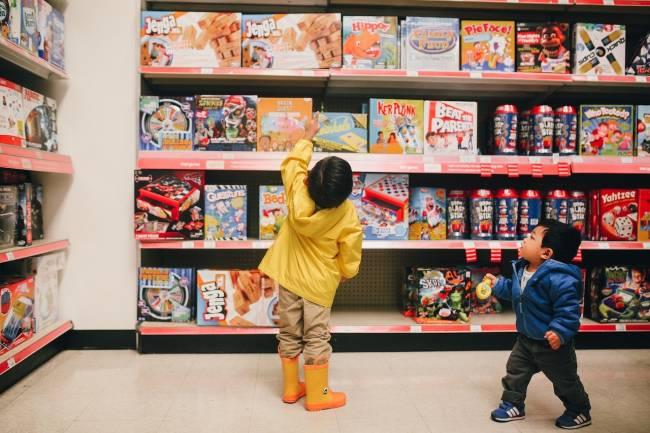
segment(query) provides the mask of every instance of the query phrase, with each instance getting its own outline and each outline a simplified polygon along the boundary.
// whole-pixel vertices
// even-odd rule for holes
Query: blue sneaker
[[[525,413],[524,406],[517,406],[509,402],[502,401],[498,408],[491,412],[491,418],[493,421],[503,423],[518,420],[525,419]]]
[[[592,419],[588,411],[579,413],[567,410],[556,421],[555,425],[560,428],[565,429],[576,429],[588,426],[592,424]]]

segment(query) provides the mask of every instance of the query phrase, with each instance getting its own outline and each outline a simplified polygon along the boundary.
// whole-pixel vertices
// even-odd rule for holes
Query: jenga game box
[[[633,59],[627,71],[627,75],[650,75],[650,33],[648,33],[641,41],[634,54]]]
[[[279,323],[279,284],[258,270],[222,270],[202,269],[197,271],[197,324],[204,326],[259,327],[276,327]]]
[[[141,66],[168,67],[241,67],[241,13],[175,12],[143,11],[141,17],[140,48]]]
[[[626,30],[625,25],[607,24],[596,24],[576,23],[574,29],[573,38],[575,51],[574,58],[574,74],[583,75],[625,75],[626,45]]]
[[[342,113],[326,113],[319,113],[319,122],[320,128],[313,140],[315,151],[328,152],[344,152],[367,153],[368,149],[368,143],[367,139],[368,131],[367,127],[368,121],[368,114]]]
[[[385,99],[370,99],[369,132],[369,139],[370,153],[378,153],[399,154],[404,153],[423,154],[423,130],[424,102],[419,100]]]
[[[472,285],[470,271],[458,268],[416,268],[414,279],[418,286],[418,293],[415,322],[425,324],[448,323],[452,322],[464,323],[469,321],[471,310],[471,289]]]
[[[343,67],[353,69],[395,69],[399,68],[397,25],[397,16],[343,16]]]
[[[639,192],[639,203],[638,218],[639,222],[638,233],[638,240],[644,242],[650,241],[650,189],[640,189]]]
[[[342,60],[341,53],[341,14],[335,13],[323,13],[321,14],[270,14],[244,15],[242,23],[242,66],[247,67],[265,69],[325,69],[341,67]]]
[[[466,71],[492,71],[515,72],[515,21],[480,21],[464,20],[461,23],[461,70]]]
[[[637,235],[639,212],[639,191],[635,189],[601,189],[592,191],[591,196],[590,232],[592,240],[611,241],[633,241],[637,240]]]
[[[3,281],[0,281],[0,354],[7,352],[32,337],[34,333],[34,277],[9,277],[3,276]]]
[[[585,155],[630,156],[634,155],[634,129],[636,121],[634,117],[634,105],[580,105],[580,154]]]
[[[22,87],[12,82],[0,78],[0,98],[3,102],[0,106],[0,143],[24,147],[25,145],[24,128]]]
[[[571,67],[571,52],[568,47],[570,43],[569,32],[569,24],[552,22],[542,23],[531,23],[517,22],[517,72],[570,73]]]
[[[272,151],[291,151],[296,143],[305,136],[305,124],[312,115],[312,98],[258,98],[257,150],[265,152]]]
[[[409,240],[439,240],[446,239],[447,230],[446,217],[446,190],[441,188],[417,187],[410,190],[409,203]]]
[[[424,116],[425,122],[424,129],[425,139],[424,154],[452,155],[463,154],[478,154],[477,139],[477,122],[478,108],[476,102],[453,101],[424,101]]]
[[[636,139],[637,139],[637,156],[650,157],[650,105],[639,105],[637,108]]]

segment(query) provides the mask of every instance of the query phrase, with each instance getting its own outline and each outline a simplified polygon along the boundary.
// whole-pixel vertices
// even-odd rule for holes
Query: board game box
[[[195,286],[195,277],[193,269],[185,268],[170,268],[140,267],[138,274],[138,290],[137,321],[146,321],[189,322],[193,318],[195,298],[194,290]]]
[[[393,16],[343,16],[343,67],[354,69],[399,69],[397,23],[397,17]]]
[[[639,241],[646,242],[650,241],[650,189],[639,189],[639,200],[638,217],[639,223],[637,236]]]
[[[38,55],[39,38],[38,29],[38,0],[20,0],[21,8],[21,21],[20,44],[21,46],[36,55]]]
[[[517,72],[552,73],[571,73],[571,55],[568,23],[544,22],[536,22],[532,23],[517,22]]]
[[[50,17],[53,10],[52,6],[45,0],[37,0],[37,7],[38,11],[37,24],[38,44],[37,49],[38,56],[44,60],[49,61],[50,52],[52,41],[52,34],[50,28],[51,19]]]
[[[609,266],[593,269],[591,277],[591,318],[602,323],[621,322],[644,322],[650,320],[650,290],[649,269],[644,266]]]
[[[397,174],[364,174],[354,173],[353,178],[353,188],[350,198],[354,204],[363,229],[364,239],[371,240],[407,240],[409,231],[408,216],[409,190],[409,175]]]
[[[34,277],[11,277],[3,276],[3,281],[0,282],[0,354],[4,353],[8,351],[31,338],[34,333]]]
[[[409,204],[409,240],[439,240],[446,239],[447,230],[446,219],[446,190],[441,188],[417,187],[410,189]]]
[[[258,114],[257,151],[291,151],[296,143],[305,136],[305,122],[312,116],[312,98],[258,98]]]
[[[584,155],[629,156],[634,155],[634,132],[635,126],[634,105],[580,105],[580,153]]]
[[[197,324],[210,326],[253,327],[277,327],[279,323],[279,284],[258,270],[220,270],[202,269],[197,271]]]
[[[149,170],[135,170],[135,207],[134,218],[136,239],[203,239],[204,233],[203,192],[205,181],[205,173],[200,171]]]
[[[424,154],[442,154],[446,155],[469,154],[478,154],[477,139],[477,118],[478,108],[476,102],[449,101],[424,101],[424,131],[425,137]]]
[[[65,22],[63,13],[56,9],[53,9],[51,15],[50,23],[51,39],[51,43],[49,60],[51,64],[63,70],[65,69]]]
[[[423,132],[424,104],[421,100],[376,99],[372,98],[370,102],[369,129],[369,139],[370,153],[381,153],[398,154],[402,153],[417,154],[423,153]]]
[[[341,67],[341,14],[334,13],[312,14],[267,14],[243,15],[242,42],[242,66],[264,69],[272,68],[279,69],[296,69],[337,68]]]
[[[241,13],[143,11],[141,16],[140,49],[141,65],[159,67],[241,67]]]
[[[65,262],[65,253],[61,252],[48,254],[35,258],[33,262],[33,268],[35,275],[35,332],[40,333],[57,322],[59,318],[60,303],[59,298],[59,273],[63,270]]]
[[[465,71],[492,71],[515,72],[515,21],[481,21],[463,20],[461,24],[461,69]]]
[[[23,112],[25,139],[26,146],[34,149],[54,152],[58,151],[57,118],[57,102],[53,99],[31,90],[23,87]]]
[[[3,102],[0,105],[0,143],[25,147],[24,127],[22,86],[16,84],[7,80],[0,78],[0,100]]]
[[[10,248],[10,247],[14,246],[17,217],[18,189],[16,185],[0,185],[0,249]]]
[[[223,151],[254,151],[257,143],[257,96],[229,95],[198,95],[196,99],[196,127],[194,143],[195,150]]]
[[[650,75],[650,33],[647,33],[640,42],[632,57],[633,59],[627,71],[627,75]]]
[[[43,206],[43,186],[39,184],[32,184],[31,191],[32,195],[30,204],[31,208],[31,216],[32,238],[34,240],[40,240],[44,239]]]
[[[31,201],[32,197],[32,183],[22,183],[17,186],[16,224],[15,227],[14,241],[15,245],[23,247],[32,245],[33,238],[32,225],[32,205]]]
[[[259,188],[259,238],[262,240],[272,240],[276,239],[282,225],[288,214],[285,194],[283,186],[273,186],[261,185]]]
[[[367,124],[368,118],[367,114],[339,113],[333,113],[325,112],[319,114],[319,122],[320,128],[313,140],[314,146],[314,150],[318,152],[344,152],[367,153],[368,149],[367,137],[368,133]]]
[[[192,151],[195,100],[194,96],[183,97],[140,96],[140,150]]]
[[[626,62],[626,25],[606,24],[597,24],[577,23],[574,27],[573,39],[575,52],[573,73],[581,75],[624,75]]]
[[[402,23],[402,31],[403,39],[402,43],[403,57],[402,69],[413,70],[420,70],[424,69],[442,71],[458,71],[459,67],[460,48],[459,35],[459,20],[455,18],[408,17]]]
[[[592,191],[590,210],[591,208],[590,223],[592,240],[611,241],[633,241],[637,240],[637,235],[639,211],[639,191],[635,189],[601,189]]]
[[[646,157],[650,157],[650,105],[640,105],[636,107],[637,118],[636,129],[637,151],[638,156]]]
[[[21,13],[22,13],[20,0],[4,0],[3,2],[4,9],[0,15],[0,36],[5,38],[17,45],[20,45],[21,21]]]
[[[418,286],[418,295],[415,322],[425,324],[448,323],[453,322],[464,323],[469,321],[471,312],[470,304],[471,294],[471,278],[469,270],[457,268],[417,268],[414,279]]]
[[[247,185],[205,185],[205,240],[247,240]]]

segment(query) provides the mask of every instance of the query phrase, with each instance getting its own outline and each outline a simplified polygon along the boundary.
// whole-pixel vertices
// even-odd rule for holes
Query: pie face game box
[[[258,103],[258,123],[257,150],[266,152],[269,151],[291,151],[296,143],[304,137],[305,131],[304,127],[305,123],[312,115],[312,102],[311,98],[259,98]]]
[[[397,24],[397,17],[369,16],[343,16],[343,67],[354,69],[395,69],[399,68]]]
[[[571,67],[570,61],[571,53],[569,46],[570,41],[569,34],[569,24],[552,22],[544,23],[529,23],[517,22],[517,72],[570,73]]]
[[[196,99],[196,129],[194,135],[194,150],[220,151],[254,151],[257,141],[257,97],[240,95],[198,95]]]
[[[344,152],[367,153],[368,148],[367,135],[367,114],[339,113],[319,113],[319,122],[320,128],[313,140],[315,151],[330,152]]]
[[[459,20],[455,18],[408,17],[401,25],[403,58],[402,68],[409,70],[427,69],[441,71],[457,71],[459,63]]]
[[[586,75],[624,75],[626,62],[626,29],[624,25],[604,24],[594,24],[576,23],[573,36],[575,49],[573,74]]]
[[[402,153],[419,154],[423,153],[423,101],[415,100],[380,99],[370,99],[370,116],[369,139],[370,153],[381,153],[398,154]]]
[[[425,135],[424,154],[431,154],[452,155],[459,154],[474,154],[478,153],[477,142],[477,102],[447,101],[424,101],[425,111],[424,117],[425,121]]]
[[[461,69],[465,71],[494,71],[515,72],[515,21],[479,21],[463,20],[461,24]]]
[[[336,13],[324,13],[322,14],[278,14],[244,15],[242,33],[242,66],[247,67],[265,69],[273,68],[282,69],[313,69],[320,68],[324,69],[341,67],[342,58],[341,53],[341,15]]]
[[[634,151],[634,126],[636,121],[634,115],[634,105],[581,105],[580,110],[580,154],[587,155],[628,156],[632,156]]]
[[[408,220],[409,188],[409,175],[391,174],[353,174],[353,190],[350,198],[354,204],[363,228],[364,239],[373,240],[407,240],[409,227]]]

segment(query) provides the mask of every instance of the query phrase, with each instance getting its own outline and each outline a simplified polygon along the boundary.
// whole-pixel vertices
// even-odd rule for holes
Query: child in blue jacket
[[[525,401],[527,387],[533,375],[542,371],[553,384],[555,393],[562,401],[566,409],[563,415],[556,420],[556,426],[565,429],[581,428],[591,424],[589,398],[577,373],[577,362],[573,338],[578,331],[580,324],[580,298],[582,283],[580,269],[570,263],[577,253],[581,241],[579,232],[571,226],[555,221],[542,221],[523,242],[521,252],[522,259],[513,263],[513,275],[510,279],[488,276],[498,297],[510,300],[516,313],[516,323],[518,337],[506,365],[507,374],[502,380],[503,389],[502,402],[491,414],[492,421],[507,422],[525,418]]]

